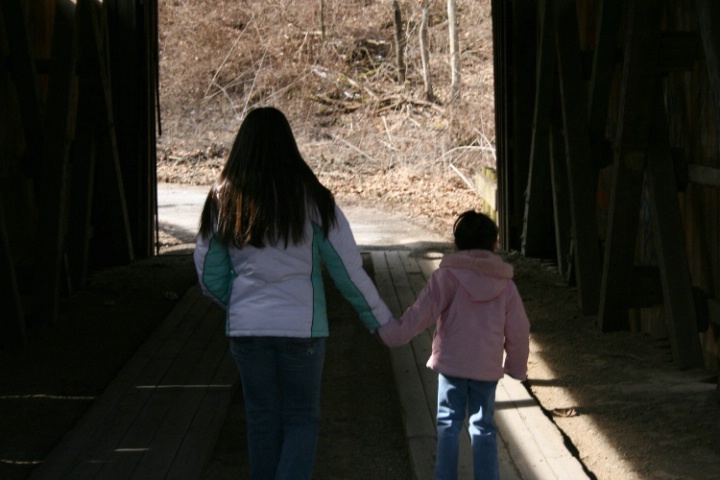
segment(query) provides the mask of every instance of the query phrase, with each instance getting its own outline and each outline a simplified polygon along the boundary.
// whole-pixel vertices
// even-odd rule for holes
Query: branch
[[[333,138],[340,141],[345,144],[349,147],[362,155],[371,161],[377,163],[377,160],[356,146],[336,135]]]

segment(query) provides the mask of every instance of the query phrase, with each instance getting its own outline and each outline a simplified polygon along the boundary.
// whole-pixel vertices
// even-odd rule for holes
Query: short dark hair
[[[497,226],[491,218],[484,214],[472,210],[468,210],[460,215],[455,222],[453,229],[456,247],[460,250],[482,249],[492,251],[497,240],[499,231]]]

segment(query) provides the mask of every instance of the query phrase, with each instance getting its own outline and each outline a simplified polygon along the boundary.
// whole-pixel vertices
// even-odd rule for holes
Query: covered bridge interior
[[[492,0],[494,47],[498,205],[503,248],[521,251],[525,256],[552,259],[565,282],[576,289],[578,305],[584,314],[596,316],[599,330],[633,329],[669,338],[675,363],[680,368],[703,366],[717,371],[720,312],[720,237],[718,189],[720,182],[718,119],[720,111],[720,4],[711,0]],[[58,320],[58,298],[83,287],[91,271],[154,256],[157,232],[156,137],[160,132],[158,114],[157,0],[1,0],[0,11],[0,349],[22,345],[28,328]]]
[[[499,208],[505,247],[520,250],[526,256],[556,259],[559,271],[569,284],[577,287],[578,304],[585,315],[596,315],[598,327],[604,331],[631,329],[669,338],[673,357],[678,368],[704,366],[716,370],[718,354],[720,241],[718,228],[720,65],[720,4],[709,0],[540,0],[536,2],[495,0],[493,4]]]

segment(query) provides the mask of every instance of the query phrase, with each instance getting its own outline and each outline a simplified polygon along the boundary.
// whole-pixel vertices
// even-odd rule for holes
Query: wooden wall
[[[720,3],[710,0],[493,0],[496,82],[499,205],[504,248],[521,250],[527,256],[555,259],[568,284],[577,286],[579,307],[605,331],[637,329],[669,340],[675,362],[681,368],[703,366],[717,370],[720,320],[720,204],[717,191],[720,186]],[[517,47],[521,44],[535,55],[520,54]]]
[[[135,0],[1,0],[0,5],[0,309],[0,348],[22,345],[27,326],[57,321],[59,297],[85,284],[90,270],[124,263],[153,255],[156,209],[155,153],[157,82],[157,2]]]

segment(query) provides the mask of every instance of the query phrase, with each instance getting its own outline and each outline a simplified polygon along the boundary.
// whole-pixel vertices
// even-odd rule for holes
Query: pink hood
[[[462,289],[467,296],[476,302],[484,302],[494,299],[504,291],[508,281],[513,278],[513,266],[503,262],[499,256],[483,250],[471,250],[459,252],[445,256],[438,267],[450,269],[449,273],[457,278],[459,282],[458,287]],[[478,281],[477,277],[478,273],[483,275],[483,281]]]

